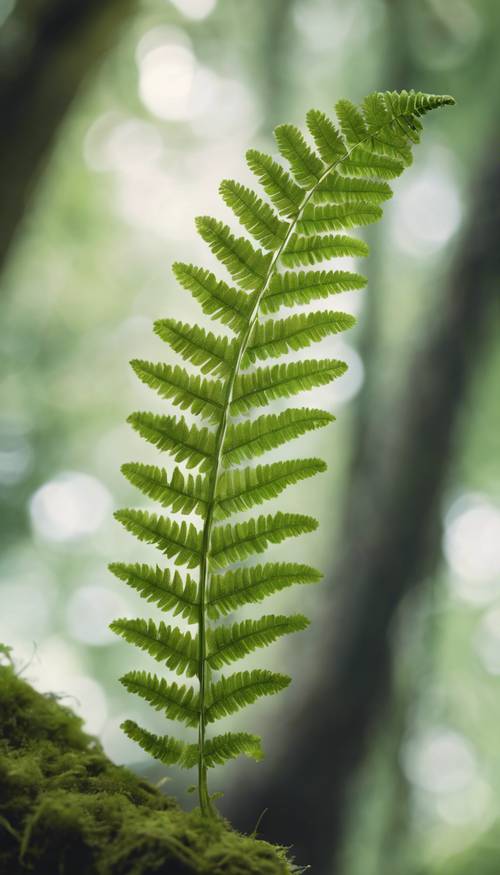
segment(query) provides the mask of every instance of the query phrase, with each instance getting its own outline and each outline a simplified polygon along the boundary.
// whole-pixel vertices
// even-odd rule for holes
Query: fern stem
[[[207,688],[210,676],[210,668],[207,661],[206,640],[207,617],[206,612],[211,537],[216,500],[216,494],[224,445],[235,382],[254,327],[257,320],[262,299],[277,268],[279,260],[296,230],[297,224],[301,219],[305,208],[323,181],[337,166],[350,157],[355,150],[383,130],[388,125],[384,125],[356,143],[339,158],[327,166],[315,184],[305,195],[297,214],[290,222],[285,236],[281,244],[274,254],[248,319],[248,324],[240,336],[241,344],[227,384],[226,398],[220,423],[217,431],[214,458],[209,484],[207,504],[207,513],[203,531],[199,587],[199,619],[198,624],[199,646],[199,669],[198,673],[200,702],[200,709],[198,739],[198,785],[200,809],[207,817],[215,817],[216,813],[211,801],[207,784],[207,769],[204,752],[205,746]],[[394,116],[391,121],[398,120],[400,116]]]

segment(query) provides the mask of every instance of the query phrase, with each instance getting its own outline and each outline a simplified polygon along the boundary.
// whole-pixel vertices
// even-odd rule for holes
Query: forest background
[[[457,108],[430,118],[413,166],[397,184],[381,225],[369,230],[368,291],[342,294],[339,306],[359,316],[358,328],[332,343],[333,353],[349,362],[349,374],[322,398],[339,419],[334,427],[310,441],[311,454],[328,459],[330,472],[317,485],[301,487],[300,504],[320,514],[321,529],[298,547],[325,570],[325,583],[285,598],[314,619],[309,631],[272,649],[273,667],[292,672],[295,682],[286,694],[252,709],[252,728],[263,731],[267,759],[262,765],[236,762],[215,777],[225,796],[220,806],[240,828],[251,830],[263,808],[262,835],[288,844],[320,875],[497,875],[500,863],[500,377],[499,226],[500,180],[500,5],[492,0],[107,0],[2,0],[0,7],[0,520],[0,636],[38,689],[58,693],[81,714],[111,757],[158,781],[166,771],[145,758],[118,728],[122,719],[143,714],[116,681],[119,676],[139,659],[107,630],[110,619],[144,609],[105,569],[109,560],[140,560],[142,552],[112,519],[112,509],[138,500],[119,473],[121,462],[147,457],[124,420],[131,410],[152,404],[127,365],[129,358],[162,356],[161,342],[151,334],[151,320],[188,307],[169,272],[172,260],[206,261],[192,222],[197,213],[225,216],[216,192],[221,177],[247,178],[243,155],[248,146],[272,150],[272,127],[283,121],[302,124],[311,105],[330,113],[338,97],[359,101],[372,90],[409,88],[455,95]],[[171,769],[166,788],[189,807],[186,776]]]

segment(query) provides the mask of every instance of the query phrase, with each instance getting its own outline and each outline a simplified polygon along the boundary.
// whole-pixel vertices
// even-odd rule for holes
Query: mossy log
[[[116,766],[109,760],[96,740],[83,731],[81,720],[54,697],[39,694],[9,666],[0,668],[0,872],[5,875],[191,875],[196,872],[217,875],[284,875],[298,871],[287,859],[283,849],[234,832],[225,821],[209,822],[196,812],[186,813],[171,799],[124,767]]]

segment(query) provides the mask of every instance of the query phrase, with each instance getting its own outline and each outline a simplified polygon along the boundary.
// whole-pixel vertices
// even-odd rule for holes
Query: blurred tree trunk
[[[0,116],[2,131],[0,142],[0,271],[4,263],[18,226],[24,214],[44,162],[53,144],[56,131],[83,80],[117,39],[122,24],[136,5],[136,0],[37,0],[19,0],[0,30]]]
[[[411,363],[400,400],[393,402],[389,419],[371,425],[370,439],[376,440],[379,451],[375,466],[370,453],[362,459],[350,484],[339,546],[339,558],[333,571],[335,602],[324,621],[330,648],[321,654],[324,670],[288,729],[286,758],[244,798],[229,800],[232,820],[240,827],[249,827],[257,811],[269,808],[260,828],[266,839],[292,843],[299,863],[309,863],[319,875],[329,874],[341,843],[349,782],[364,753],[367,740],[389,698],[391,670],[390,627],[395,613],[404,595],[434,569],[439,555],[440,503],[456,439],[458,416],[475,367],[494,328],[489,317],[500,274],[500,250],[497,239],[500,193],[499,130],[494,143],[484,154],[483,165],[474,186],[469,221],[443,293],[435,324],[429,327]]]

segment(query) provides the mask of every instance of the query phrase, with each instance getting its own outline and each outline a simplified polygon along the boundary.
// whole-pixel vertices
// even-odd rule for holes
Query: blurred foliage
[[[139,753],[118,730],[123,711],[132,716],[116,678],[138,660],[106,630],[112,618],[138,609],[138,602],[104,570],[109,559],[141,561],[140,552],[112,521],[111,508],[137,500],[119,473],[122,461],[151,459],[124,421],[129,410],[152,404],[126,364],[131,357],[160,357],[165,350],[150,328],[152,320],[188,306],[172,280],[168,266],[175,258],[209,263],[194,234],[192,219],[199,212],[226,216],[215,190],[221,177],[247,178],[242,156],[247,145],[269,148],[272,125],[288,119],[300,125],[312,103],[327,111],[342,93],[354,100],[389,83],[455,95],[457,110],[431,122],[414,167],[396,186],[396,198],[387,209],[370,263],[370,307],[354,292],[338,305],[375,322],[377,343],[363,363],[356,350],[359,329],[331,347],[352,366],[338,394],[325,399],[339,419],[331,438],[312,437],[307,452],[329,460],[329,481],[301,488],[301,505],[317,510],[324,522],[307,547],[327,572],[351,446],[353,417],[366,367],[370,391],[364,402],[391,416],[384,400],[400,381],[416,338],[434,318],[439,287],[456,252],[459,228],[469,207],[474,173],[492,130],[491,100],[498,94],[500,8],[496,0],[385,0],[355,0],[348,4],[326,0],[174,0],[143,0],[117,45],[86,84],[58,132],[56,146],[2,274],[0,461],[1,506],[0,634],[41,690],[65,692],[87,718],[89,730],[100,734],[107,752],[120,762],[135,762]],[[439,575],[402,607],[395,642],[398,706],[379,732],[353,794],[355,816],[344,846],[345,873],[419,875],[422,871],[490,875],[500,859],[495,825],[500,805],[497,723],[500,717],[500,468],[498,464],[500,348],[497,342],[487,350],[464,408],[453,478],[443,502],[443,559]],[[267,702],[256,716],[269,758],[284,743],[288,710],[314,674],[314,617],[321,615],[324,590],[295,596],[313,619],[311,630],[285,655],[296,682],[279,703]],[[228,783],[245,775],[245,765],[234,765],[223,778]],[[5,29],[16,9],[10,2],[0,14]],[[184,798],[184,785],[173,772],[171,786]],[[148,762],[136,762],[137,768],[159,777]],[[279,666],[284,645],[273,649],[274,667]]]

